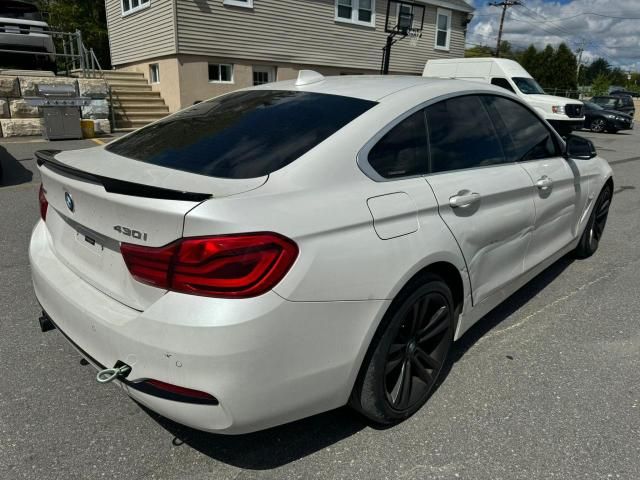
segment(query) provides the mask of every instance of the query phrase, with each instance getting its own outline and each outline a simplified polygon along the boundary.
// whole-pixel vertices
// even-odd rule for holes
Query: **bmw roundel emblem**
[[[73,212],[75,207],[73,199],[70,193],[66,192],[65,193],[65,202],[68,208],[71,212]]]

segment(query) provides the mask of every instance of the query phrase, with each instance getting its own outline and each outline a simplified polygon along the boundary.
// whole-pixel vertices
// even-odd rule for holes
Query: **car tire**
[[[391,425],[406,419],[422,407],[432,393],[445,364],[452,345],[455,323],[455,311],[451,290],[441,278],[432,274],[426,274],[414,281],[403,290],[394,301],[385,315],[372,341],[360,371],[350,399],[350,405],[372,421],[381,425]]]
[[[587,258],[594,254],[597,250],[607,221],[609,209],[612,199],[613,194],[611,185],[607,183],[601,192],[595,204],[592,212],[575,251],[577,258]]]
[[[592,120],[589,127],[592,132],[599,133],[603,132],[606,128],[606,123],[605,119],[597,118]]]

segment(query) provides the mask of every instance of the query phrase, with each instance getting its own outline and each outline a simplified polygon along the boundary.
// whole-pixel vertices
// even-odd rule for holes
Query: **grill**
[[[78,96],[74,85],[53,85],[41,84],[36,87],[38,97],[25,97],[25,101],[30,105],[37,106],[42,108],[44,123],[44,130],[43,135],[47,140],[68,139],[75,139],[82,138],[80,119],[80,106],[90,105],[90,98]]]
[[[574,118],[578,118],[582,117],[582,105],[576,104],[567,104],[565,107],[565,112],[568,117]]]

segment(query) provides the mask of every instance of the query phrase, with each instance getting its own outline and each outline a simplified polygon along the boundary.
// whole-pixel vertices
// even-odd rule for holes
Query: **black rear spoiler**
[[[162,188],[100,176],[86,172],[62,163],[55,159],[55,156],[62,152],[58,150],[40,150],[35,152],[38,166],[45,166],[49,169],[65,176],[89,181],[103,185],[106,191],[111,193],[139,197],[172,200],[200,202],[212,198],[211,194],[188,192]]]

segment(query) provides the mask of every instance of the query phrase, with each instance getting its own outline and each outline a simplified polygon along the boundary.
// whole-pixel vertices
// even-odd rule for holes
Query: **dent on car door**
[[[462,96],[444,100],[426,108],[430,150],[430,172],[426,178],[438,201],[440,215],[455,237],[466,261],[471,283],[473,303],[478,304],[503,287],[523,272],[523,262],[530,239],[534,218],[534,206],[531,194],[531,182],[527,174],[519,165],[506,163],[502,146],[480,96]]]
[[[526,255],[524,269],[529,270],[568,245],[576,237],[581,208],[587,197],[588,185],[581,184],[581,175],[573,161],[568,161],[562,157],[558,139],[537,116],[522,105],[507,98],[494,96],[484,96],[484,101],[499,132],[508,161],[517,162],[530,178],[533,185],[531,193],[535,206],[535,220],[532,240]]]

